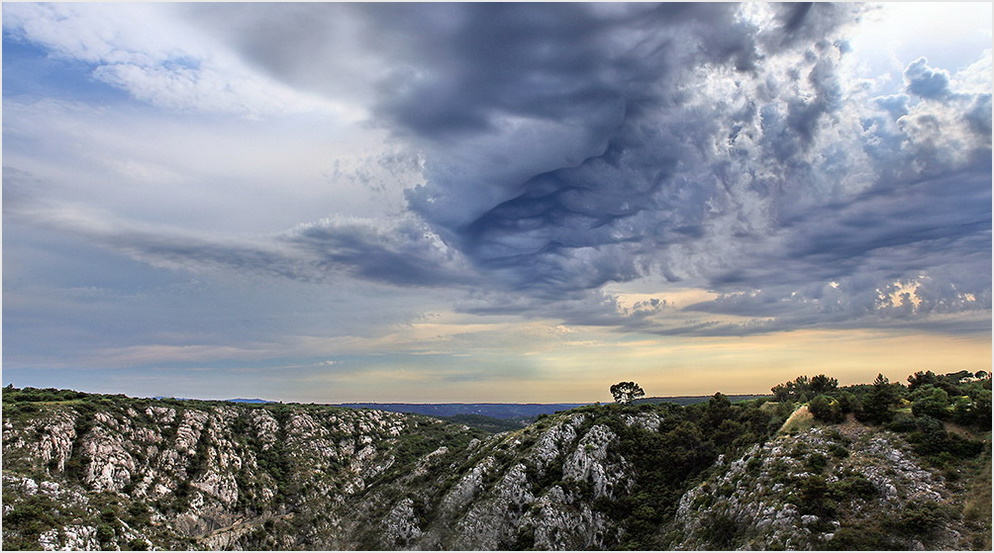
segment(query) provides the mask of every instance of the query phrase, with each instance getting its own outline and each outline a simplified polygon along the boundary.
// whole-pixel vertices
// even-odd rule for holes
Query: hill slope
[[[69,393],[49,401],[8,401],[18,395],[5,393],[3,425],[3,549],[197,548],[346,550],[353,549],[602,549],[851,548],[872,531],[875,544],[936,549],[989,547],[990,515],[969,503],[975,480],[989,485],[989,452],[947,465],[946,474],[919,458],[900,434],[851,422],[844,425],[816,425],[793,435],[777,433],[791,409],[758,402],[733,405],[720,396],[700,405],[594,405],[543,417],[524,429],[494,435],[418,415],[317,406],[143,400]],[[955,482],[948,469],[963,472]]]

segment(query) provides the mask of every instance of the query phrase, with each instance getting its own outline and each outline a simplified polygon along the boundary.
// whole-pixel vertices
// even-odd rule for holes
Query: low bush
[[[805,466],[814,473],[823,473],[828,465],[828,459],[824,454],[817,452],[808,455],[805,461]]]
[[[828,423],[842,423],[845,419],[845,415],[838,401],[826,395],[818,395],[811,400],[808,405],[809,410],[816,420]]]
[[[901,532],[916,535],[926,535],[945,525],[950,518],[950,513],[948,508],[935,502],[926,501],[907,505],[900,514],[895,526]]]
[[[829,484],[828,496],[837,501],[844,501],[851,500],[855,498],[862,499],[869,499],[875,496],[879,493],[875,485],[863,476],[856,474],[852,474],[847,476]]]

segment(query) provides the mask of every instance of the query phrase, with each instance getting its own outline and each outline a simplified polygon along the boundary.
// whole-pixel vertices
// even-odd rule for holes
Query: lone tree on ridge
[[[617,403],[629,403],[635,398],[644,396],[645,394],[644,390],[635,382],[621,382],[611,386],[610,391]]]

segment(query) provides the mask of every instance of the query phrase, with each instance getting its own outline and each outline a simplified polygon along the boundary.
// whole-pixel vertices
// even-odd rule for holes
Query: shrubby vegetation
[[[774,386],[771,390],[778,401],[794,403],[807,402],[808,408],[815,419],[829,423],[840,423],[850,416],[863,423],[881,426],[889,430],[904,433],[907,440],[915,446],[915,451],[941,466],[950,458],[973,458],[983,452],[983,443],[947,430],[946,424],[952,423],[979,433],[991,429],[991,375],[984,371],[973,373],[962,371],[939,375],[929,371],[919,371],[908,377],[908,386],[891,382],[881,374],[869,385],[861,384],[839,388],[837,379],[819,375],[812,377],[801,376],[793,381]]]
[[[518,430],[524,427],[525,423],[515,420],[501,419],[475,414],[460,414],[451,416],[439,417],[439,418],[446,421],[482,430],[486,432],[495,433]]]
[[[588,425],[604,424],[619,436],[617,452],[631,463],[635,472],[635,485],[631,493],[615,500],[600,498],[593,503],[594,508],[603,512],[625,529],[623,549],[647,550],[658,547],[660,527],[673,517],[680,496],[699,481],[720,455],[731,456],[741,454],[748,446],[765,441],[775,433],[789,413],[761,408],[762,400],[733,403],[721,393],[716,393],[709,401],[686,406],[669,403],[633,405],[623,404],[584,407],[577,410],[595,413]],[[625,415],[659,413],[662,423],[658,431],[625,423]]]
[[[830,424],[858,422],[898,433],[950,481],[959,478],[990,482],[989,434],[991,419],[991,376],[985,372],[936,374],[928,371],[913,373],[904,385],[880,375],[870,384],[843,386],[827,375],[803,376],[771,388],[774,402],[765,398],[734,402],[719,392],[705,402],[692,404],[627,402],[580,407],[572,412],[586,414],[579,436],[595,425],[605,425],[617,438],[607,455],[622,458],[631,470],[632,486],[628,493],[594,499],[591,482],[565,481],[561,464],[566,452],[540,471],[523,459],[546,430],[563,420],[560,415],[543,415],[531,426],[500,437],[418,416],[401,435],[376,434],[372,445],[390,464],[364,484],[369,488],[353,498],[363,505],[369,549],[382,545],[373,531],[401,499],[410,499],[419,524],[427,525],[439,515],[439,503],[448,491],[487,456],[504,468],[523,462],[535,497],[557,485],[575,497],[590,498],[591,506],[616,524],[618,540],[610,548],[653,550],[669,539],[659,533],[673,517],[681,495],[716,472],[718,458],[738,459],[752,446],[771,439],[797,407],[806,404],[815,421]],[[307,452],[291,451],[285,429],[295,412],[328,413],[329,406],[224,404],[240,414],[229,419],[230,436],[238,450],[255,461],[238,469],[239,510],[247,516],[290,512],[294,517],[269,519],[250,543],[266,549],[287,544],[268,540],[273,534],[302,536],[295,543],[305,547],[309,529],[328,523],[317,503],[338,486],[338,473],[346,474],[347,458],[322,464],[325,491],[312,490],[314,468]],[[818,452],[800,448],[789,455],[804,466],[805,477],[783,480],[800,512],[821,517],[841,516],[852,499],[871,501],[880,493],[863,474],[831,472],[840,460],[849,457],[853,443],[839,437]],[[168,405],[179,411],[206,407],[219,402],[138,399],[63,390],[7,387],[3,391],[4,417],[28,422],[41,411],[64,408],[74,413],[77,438],[92,429],[97,411],[123,417],[130,406],[142,416],[147,405]],[[167,502],[118,502],[108,496],[93,524],[103,545],[142,549],[146,542],[127,543],[121,532],[122,521],[133,527],[150,528],[150,516],[173,515],[187,508],[194,493],[189,480],[203,472],[209,459],[205,442],[190,453],[188,473]],[[895,534],[927,535],[959,514],[940,504],[920,503],[872,521],[857,522],[838,531],[827,547],[843,549],[886,549],[896,547]],[[10,497],[5,488],[4,504],[15,506],[4,518],[4,548],[36,548],[39,533],[59,526],[69,517],[85,518],[83,511],[61,513],[40,495],[28,500]],[[990,530],[990,491],[980,487],[962,511],[962,517]],[[715,545],[732,547],[740,530],[730,518],[717,515],[707,523],[713,529]],[[279,424],[276,439],[264,446],[252,423],[256,408],[267,411]],[[78,484],[84,475],[84,458],[74,453],[60,477]],[[758,458],[743,459],[750,474],[784,472]],[[514,546],[525,548],[535,543],[534,528],[520,528]],[[656,415],[658,430],[631,423],[635,415]],[[733,490],[717,486],[704,500],[714,502],[731,496]],[[176,424],[155,425],[167,441],[175,438]],[[503,473],[498,469],[482,475],[481,486],[487,488]],[[476,427],[493,421],[465,417],[456,421]],[[329,425],[329,439],[347,441],[351,438]],[[255,492],[267,486],[276,496],[267,499]],[[623,383],[626,391],[638,395],[636,383]],[[153,428],[154,420],[131,420]],[[426,455],[434,453],[433,461],[425,464]],[[479,440],[487,445],[469,447]]]
[[[991,375],[985,371],[938,374],[931,371],[920,371],[908,376],[906,385],[878,375],[873,383],[839,387],[835,380],[821,375],[809,378],[804,376],[773,387],[772,391],[777,399],[793,407],[805,402],[813,418],[824,423],[841,423],[851,418],[863,423],[901,434],[918,454],[936,468],[942,470],[946,481],[954,482],[969,477],[967,507],[958,507],[932,502],[910,505],[900,513],[883,514],[878,518],[858,522],[838,530],[826,547],[841,550],[876,550],[903,549],[899,535],[925,539],[950,520],[959,516],[959,508],[968,526],[974,528],[980,541],[974,545],[979,549],[989,549],[991,524],[990,483]],[[816,514],[830,514],[835,496],[850,497],[873,493],[872,486],[857,480],[845,479],[826,487],[814,476],[801,484],[801,506]]]

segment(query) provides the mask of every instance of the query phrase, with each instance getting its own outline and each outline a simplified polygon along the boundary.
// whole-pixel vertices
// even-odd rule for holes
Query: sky
[[[913,371],[991,370],[991,3],[788,4],[510,3],[503,4],[157,3],[13,3],[3,3],[3,384],[126,394],[213,399],[247,397],[300,402],[610,402],[610,384],[635,380],[652,396],[760,393],[800,375],[829,374],[845,384],[869,382],[879,373],[902,383]]]

